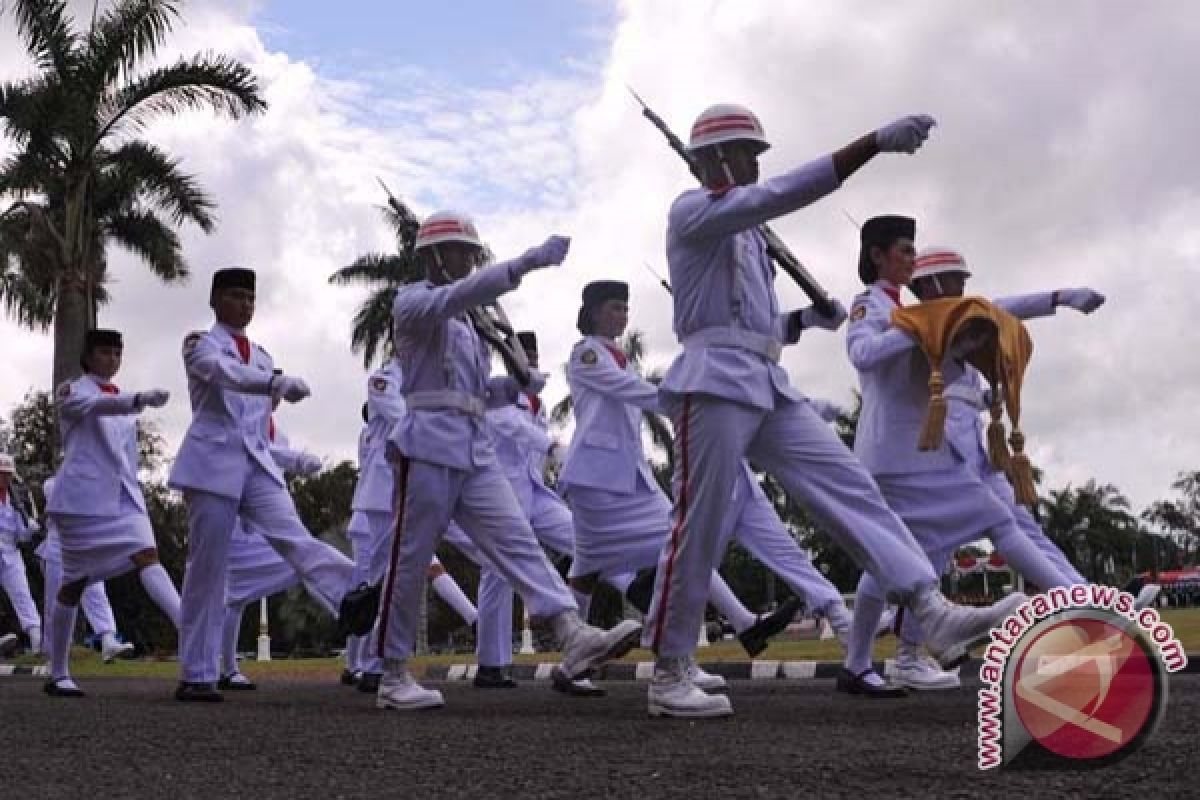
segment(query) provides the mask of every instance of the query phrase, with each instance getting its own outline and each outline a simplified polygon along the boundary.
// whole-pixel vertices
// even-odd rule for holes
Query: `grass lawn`
[[[103,664],[97,652],[77,647],[72,656],[71,672],[78,678],[101,676],[175,679],[178,675],[178,664],[174,661],[138,660]],[[242,661],[242,670],[252,678],[334,678],[342,668],[342,660],[334,658],[299,659],[283,658],[264,663],[248,660]],[[836,640],[777,641],[760,655],[759,659],[830,661],[840,660],[841,652]],[[1166,611],[1162,617],[1171,626],[1188,653],[1200,653],[1200,608]],[[698,650],[697,657],[702,662],[743,661],[748,658],[737,641],[724,641]],[[453,654],[422,657],[413,661],[418,672],[431,665],[475,664],[474,654]],[[890,657],[894,651],[896,638],[889,636],[878,641],[874,655],[878,659]],[[531,656],[515,655],[515,663],[535,663],[558,660],[557,653],[539,653]],[[636,649],[625,657],[625,661],[647,661],[653,658],[648,650]],[[16,664],[31,665],[44,663],[43,659],[24,656],[15,660]]]

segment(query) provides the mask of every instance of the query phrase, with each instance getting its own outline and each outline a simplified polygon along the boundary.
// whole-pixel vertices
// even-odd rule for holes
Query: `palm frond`
[[[72,59],[78,45],[78,38],[72,29],[72,19],[68,13],[66,0],[15,0],[13,9],[19,35],[41,69],[52,70],[60,76],[65,78],[71,71]]]
[[[175,225],[190,220],[207,233],[212,232],[214,221],[212,214],[214,203],[202,189],[194,177],[180,170],[178,161],[153,145],[142,141],[130,141],[110,153],[102,152],[98,154],[98,165],[101,177],[97,184],[95,205],[100,212],[117,202],[136,197],[143,197],[155,206],[169,214]]]
[[[7,315],[21,326],[31,329],[46,331],[53,322],[56,300],[56,293],[52,292],[47,293],[18,270],[6,269],[0,273],[0,300]]]
[[[88,85],[100,88],[119,80],[130,73],[141,62],[152,56],[164,42],[179,15],[178,3],[165,0],[119,0],[96,23],[89,36],[86,58],[81,67],[81,80]]]
[[[94,145],[125,125],[140,128],[156,116],[178,114],[186,111],[208,109],[235,119],[266,110],[266,103],[260,95],[257,78],[247,66],[236,60],[222,55],[202,54],[166,67],[155,69],[133,80],[104,99],[97,112],[98,133]]]
[[[374,253],[362,256],[350,265],[338,270],[329,277],[329,283],[335,285],[359,285],[376,286],[381,285],[393,288],[419,280],[424,277],[415,259],[403,255]]]
[[[369,368],[383,351],[383,345],[390,340],[392,319],[392,306],[396,291],[395,287],[385,287],[373,292],[363,303],[355,314],[352,325],[352,351],[363,353],[363,366]]]
[[[105,232],[112,240],[137,256],[164,282],[177,282],[187,278],[189,272],[183,258],[178,235],[153,212],[144,210],[132,209],[116,215],[106,221]]]

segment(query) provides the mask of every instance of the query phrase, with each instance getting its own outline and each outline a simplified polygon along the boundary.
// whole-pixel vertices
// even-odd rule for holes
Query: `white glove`
[[[904,117],[883,127],[876,131],[875,136],[876,143],[881,152],[902,152],[911,154],[917,150],[928,136],[930,130],[936,123],[933,117],[926,115],[915,115]]]
[[[312,392],[304,380],[298,377],[282,375],[276,378],[273,386],[274,392],[290,403],[295,403],[309,396]]]
[[[799,312],[801,325],[803,329],[816,328],[822,328],[832,331],[838,330],[847,318],[848,314],[840,300],[834,298],[832,301],[833,307],[831,316],[822,315],[814,306],[807,307]]]
[[[821,417],[823,421],[830,423],[835,422],[839,416],[848,416],[848,412],[837,404],[831,401],[817,398],[809,398],[810,404],[815,412]]]
[[[543,243],[526,251],[523,255],[518,258],[513,271],[522,276],[534,270],[546,267],[559,265],[565,260],[571,241],[569,237],[557,235],[552,235]]]
[[[322,467],[321,459],[311,453],[302,452],[296,457],[293,470],[296,474],[307,477],[319,473]]]
[[[169,391],[161,389],[151,389],[138,392],[137,397],[138,401],[142,407],[148,407],[161,408],[169,401]]]
[[[1057,291],[1057,299],[1058,305],[1067,306],[1088,315],[1097,309],[1105,303],[1106,299],[1104,295],[1092,289],[1084,287],[1085,288],[1061,289]]]

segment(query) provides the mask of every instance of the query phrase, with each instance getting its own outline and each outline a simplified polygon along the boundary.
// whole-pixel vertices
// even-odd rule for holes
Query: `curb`
[[[768,681],[773,680],[834,680],[842,668],[841,662],[755,660],[745,661],[701,663],[701,667],[707,672],[732,680]],[[598,669],[592,678],[603,681],[649,681],[653,671],[653,661],[610,663]],[[433,665],[425,669],[424,680],[454,683],[474,680],[477,665],[454,665]],[[515,680],[532,681],[549,681],[551,672],[558,662],[545,662],[536,664],[515,664],[511,666],[512,676]],[[1188,664],[1176,674],[1200,674],[1200,653],[1188,654]],[[875,670],[886,677],[894,675],[894,660],[873,663]],[[983,662],[973,658],[959,668],[966,675],[976,674]]]

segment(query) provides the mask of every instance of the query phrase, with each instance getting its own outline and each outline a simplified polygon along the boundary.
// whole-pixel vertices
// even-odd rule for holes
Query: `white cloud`
[[[156,126],[146,135],[182,157],[221,204],[217,235],[184,234],[195,277],[188,288],[167,290],[124,256],[116,258],[116,299],[103,318],[131,333],[126,384],[166,383],[176,397],[163,418],[169,435],[177,436],[188,416],[177,344],[185,330],[208,324],[204,298],[211,269],[235,262],[255,266],[262,276],[261,309],[253,331],[283,366],[313,379],[315,398],[282,413],[293,439],[332,457],[353,455],[362,372],[346,346],[357,291],[327,287],[326,275],[363,253],[392,246],[375,210],[377,173],[425,212],[436,206],[470,210],[500,255],[513,255],[556,229],[575,235],[571,258],[561,270],[535,276],[506,303],[516,323],[540,331],[545,365],[561,364],[576,336],[573,325],[580,287],[594,277],[620,277],[633,283],[633,324],[648,334],[652,364],[665,365],[674,351],[668,299],[641,262],[665,273],[663,235],[667,205],[692,179],[637,111],[624,86],[632,83],[683,135],[697,111],[715,101],[738,100],[758,111],[775,146],[763,157],[766,175],[816,157],[901,114],[927,110],[940,120],[929,145],[914,157],[881,156],[833,196],[775,226],[828,289],[846,300],[861,289],[854,272],[858,235],[845,218],[899,210],[918,217],[920,239],[960,247],[976,270],[975,290],[991,295],[1086,284],[1108,293],[1111,302],[1091,318],[1068,312],[1031,325],[1037,349],[1027,382],[1024,426],[1035,459],[1053,486],[1095,478],[1118,485],[1140,506],[1166,493],[1174,472],[1200,464],[1199,382],[1189,374],[1200,337],[1190,323],[1189,297],[1197,276],[1200,164],[1187,156],[1200,136],[1200,116],[1179,99],[1190,96],[1200,20],[1176,4],[1150,2],[1134,10],[1082,2],[971,5],[940,1],[888,6],[876,3],[625,1],[606,62],[547,66],[543,74],[519,74],[508,91],[463,86],[415,65],[379,59],[370,71],[333,79],[282,52],[268,52],[242,7],[204,5],[171,43],[182,53],[215,46],[249,62],[260,76],[273,106],[261,119],[235,124],[197,115]],[[812,337],[786,356],[794,383],[805,391],[846,401],[856,381],[840,336]],[[9,405],[49,373],[49,343],[2,322],[7,357],[0,366],[0,405]],[[799,290],[780,282],[784,303],[803,304]],[[551,400],[566,389],[556,376]]]

